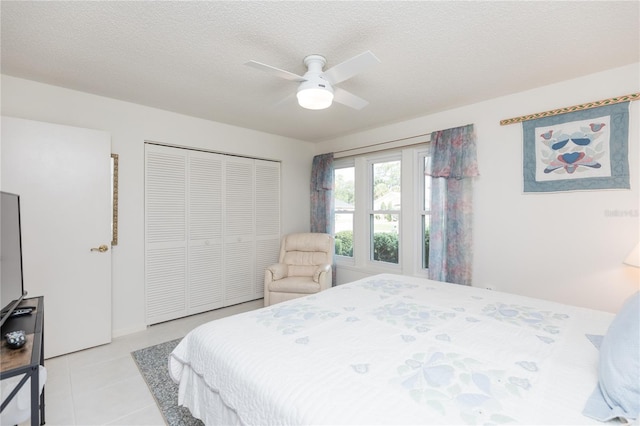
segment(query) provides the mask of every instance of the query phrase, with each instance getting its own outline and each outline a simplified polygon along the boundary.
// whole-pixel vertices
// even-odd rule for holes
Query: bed
[[[581,413],[598,382],[598,339],[605,334],[615,315],[607,313],[505,293],[392,274],[382,274],[331,288],[324,292],[207,323],[189,332],[169,356],[170,377],[179,384],[179,402],[206,424],[289,425],[333,424],[590,424],[599,422]]]

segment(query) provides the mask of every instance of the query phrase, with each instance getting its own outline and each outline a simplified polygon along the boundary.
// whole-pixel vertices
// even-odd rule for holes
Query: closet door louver
[[[187,153],[154,146],[158,149],[146,150],[145,185],[145,238],[146,242],[145,265],[146,312],[147,323],[156,323],[184,315],[186,308],[187,253],[186,224]]]
[[[255,191],[256,213],[255,217],[256,253],[256,261],[254,295],[258,297],[264,297],[264,274],[267,267],[277,262],[280,245],[280,164],[274,162],[255,160]]]
[[[224,244],[226,304],[234,304],[254,299],[254,243],[255,239],[254,222],[255,209],[254,198],[254,160],[245,158],[231,157],[226,160],[225,181],[225,244]]]
[[[189,247],[188,266],[188,314],[193,314],[224,306],[223,266],[222,259],[223,234],[222,230],[223,220],[222,215],[223,156],[194,151],[189,153],[189,189],[188,193],[189,217],[188,225],[189,235],[188,243]]]

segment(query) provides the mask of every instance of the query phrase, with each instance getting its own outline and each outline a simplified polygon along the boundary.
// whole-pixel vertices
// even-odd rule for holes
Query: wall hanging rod
[[[539,113],[506,119],[500,121],[500,125],[507,125],[525,121],[567,113],[587,109],[630,101],[640,100],[640,92],[617,97],[614,97],[598,101],[566,107]]]

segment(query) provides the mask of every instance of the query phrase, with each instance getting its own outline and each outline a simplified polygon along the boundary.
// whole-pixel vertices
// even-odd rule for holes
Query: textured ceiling
[[[207,2],[139,1],[125,2],[95,1],[1,1],[1,72],[10,75],[307,141],[321,141],[343,135],[640,61],[640,1],[534,1],[477,1],[293,2],[213,1]],[[303,57],[315,53],[327,57],[327,68],[370,49],[382,63],[338,85],[371,103],[360,112],[336,103],[328,110],[312,111],[299,108],[294,97],[275,105],[296,91],[296,84],[243,65],[250,59],[303,75]]]

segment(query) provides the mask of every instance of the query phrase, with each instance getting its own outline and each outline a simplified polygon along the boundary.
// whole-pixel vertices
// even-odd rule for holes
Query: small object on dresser
[[[28,307],[24,307],[26,308],[19,308],[15,310],[11,313],[11,317],[17,317],[26,315],[30,315],[34,309],[35,308]]]
[[[26,343],[25,330],[16,330],[18,331],[13,331],[5,334],[5,338],[8,346],[13,349],[17,349],[22,347]]]

